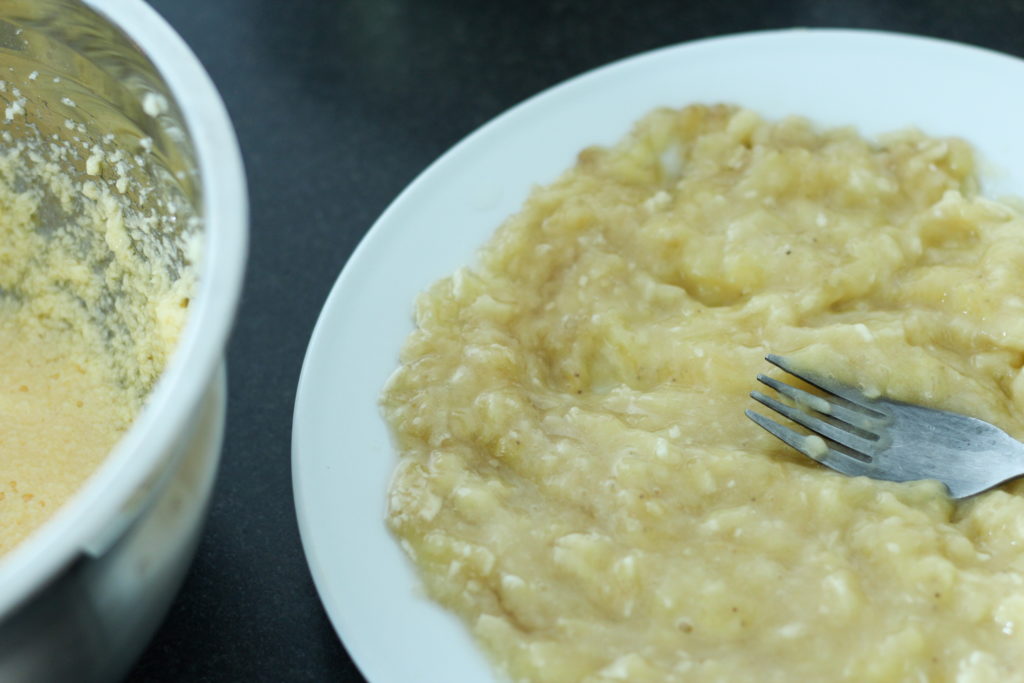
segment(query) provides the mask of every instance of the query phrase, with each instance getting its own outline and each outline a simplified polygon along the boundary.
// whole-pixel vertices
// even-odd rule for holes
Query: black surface
[[[1024,0],[908,2],[877,0],[832,3],[819,0],[699,2],[582,0],[539,2],[401,0],[151,0],[196,52],[222,93],[237,130],[247,169],[251,199],[251,256],[241,311],[229,351],[230,398],[226,448],[210,517],[194,566],[167,619],[128,680],[133,681],[362,681],[333,632],[316,595],[303,556],[295,520],[290,477],[290,433],[293,400],[305,346],[328,291],[355,245],[392,198],[440,153],[482,123],[521,100],[572,75],[634,53],[695,38],[749,30],[798,26],[835,26],[886,29],[950,38],[1024,56]]]

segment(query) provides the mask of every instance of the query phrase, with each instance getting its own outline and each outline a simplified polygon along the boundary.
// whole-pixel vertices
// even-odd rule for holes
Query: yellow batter
[[[800,118],[768,123],[749,112],[723,106],[654,111],[614,148],[584,150],[577,165],[549,187],[539,188],[483,250],[477,264],[438,283],[417,301],[416,325],[382,401],[402,454],[389,497],[388,523],[418,566],[429,594],[461,615],[501,671],[516,681],[958,681],[1024,681],[1024,499],[1018,482],[954,505],[937,482],[902,484],[844,477],[787,448],[744,417],[757,372],[770,370],[763,358],[770,351],[892,397],[974,414],[1024,438],[1024,219],[1013,208],[979,197],[968,145],[907,132],[869,143],[848,128],[821,132]]]
[[[179,256],[184,233],[177,240],[161,232],[167,218],[154,212],[144,213],[125,191],[131,170],[122,151],[108,154],[101,145],[93,145],[86,161],[72,145],[42,144],[27,128],[20,139],[5,133],[0,148],[0,556],[10,550],[46,521],[92,474],[131,423],[170,354],[186,315],[194,277]]]
[[[44,521],[75,491],[100,463],[130,423],[134,412],[134,403],[128,400],[112,380],[108,368],[83,352],[81,338],[74,334],[44,329],[10,310],[0,313],[0,518],[2,525],[0,536],[0,554],[4,553]]]

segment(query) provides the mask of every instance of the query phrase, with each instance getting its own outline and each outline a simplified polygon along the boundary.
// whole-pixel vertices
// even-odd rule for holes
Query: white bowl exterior
[[[504,218],[518,209],[532,186],[549,182],[572,164],[578,151],[589,145],[614,143],[647,111],[657,106],[725,102],[740,104],[772,118],[799,113],[824,126],[855,125],[867,136],[914,125],[932,135],[961,135],[976,147],[989,170],[988,194],[1024,193],[1024,62],[999,53],[933,39],[869,31],[797,29],[722,37],[666,48],[621,61],[565,82],[515,107],[470,135],[433,164],[394,201],[365,237],[337,280],[312,336],[299,384],[293,424],[293,475],[300,528],[309,565],[326,610],[353,659],[371,683],[488,681],[496,678],[457,619],[421,596],[418,578],[384,525],[385,493],[396,457],[376,399],[397,362],[399,348],[412,327],[411,308],[415,296],[432,282],[467,264]]]

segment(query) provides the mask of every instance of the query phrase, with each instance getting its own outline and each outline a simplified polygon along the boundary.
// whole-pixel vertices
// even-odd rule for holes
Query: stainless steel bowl
[[[127,671],[163,617],[191,559],[210,494],[220,450],[225,410],[224,350],[240,292],[247,242],[247,204],[240,152],[222,102],[194,55],[159,15],[139,0],[6,0],[0,6],[0,113],[12,110],[0,131],[52,139],[81,151],[64,169],[71,175],[85,174],[88,151],[98,144],[131,157],[124,197],[137,210],[155,216],[160,227],[149,239],[171,256],[168,269],[196,268],[198,280],[186,324],[174,352],[134,424],[102,466],[48,523],[0,560],[0,681],[87,681],[116,679]],[[110,290],[95,315],[117,333],[119,314],[131,306],[113,305],[125,293]]]

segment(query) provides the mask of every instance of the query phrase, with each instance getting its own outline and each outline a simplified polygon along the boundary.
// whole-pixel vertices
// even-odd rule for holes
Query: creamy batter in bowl
[[[979,197],[970,147],[958,139],[933,139],[911,130],[868,142],[851,129],[820,130],[798,117],[768,123],[752,112],[723,106],[654,111],[617,145],[583,151],[575,168],[533,194],[522,210],[505,223],[471,266],[434,285],[417,301],[417,323],[383,399],[402,457],[390,491],[388,522],[418,566],[429,594],[459,614],[509,678],[529,681],[852,680],[1018,681],[1024,606],[1020,483],[953,505],[935,481],[904,485],[844,477],[795,455],[746,421],[747,393],[767,351],[783,353],[873,392],[977,415],[1022,438],[1024,312],[1024,218],[1015,207]]]
[[[36,528],[0,559],[0,680],[108,680],[124,671],[150,636],[179,584],[194,547],[216,469],[224,414],[223,350],[237,301],[246,247],[245,188],[237,145],[221,101],[194,57],[160,17],[142,2],[81,2],[46,0],[6,3],[0,15],[0,148],[5,153],[0,194],[5,224],[25,240],[6,240],[0,252],[0,304],[8,321],[25,316],[2,331],[31,353],[30,335],[70,338],[59,378],[45,371],[43,379],[61,380],[102,365],[102,386],[116,391],[110,407],[123,409],[114,449],[100,448],[94,472],[82,471],[65,504],[26,526]],[[44,496],[24,491],[19,481],[17,502],[28,510]],[[32,392],[37,383],[5,373],[14,390]],[[82,349],[102,360],[99,364],[82,361]]]
[[[170,206],[171,198],[149,198],[158,188],[142,177],[151,140],[140,136],[138,151],[114,148],[110,139],[84,142],[88,127],[68,117],[64,127],[79,134],[67,141],[46,140],[34,120],[35,103],[23,95],[41,75],[37,70],[22,74],[12,65],[0,87],[10,93],[0,164],[0,448],[0,556],[13,548],[61,507],[102,462],[131,424],[168,360],[183,328],[195,291],[199,234],[194,217]],[[65,95],[68,108],[77,109],[76,101]]]

